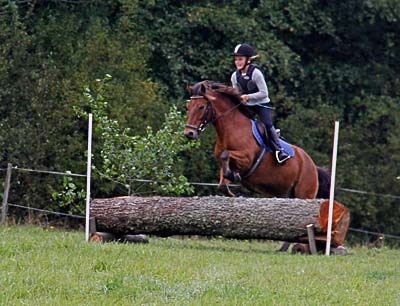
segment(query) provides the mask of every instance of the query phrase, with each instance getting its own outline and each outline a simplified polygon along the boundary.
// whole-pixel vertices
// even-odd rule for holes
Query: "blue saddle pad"
[[[255,138],[261,147],[265,148],[267,151],[272,152],[272,149],[266,144],[265,143],[257,128],[257,125],[255,120],[251,120],[252,126],[252,131]],[[293,147],[288,143],[280,138],[279,140],[281,146],[292,158],[295,154]]]

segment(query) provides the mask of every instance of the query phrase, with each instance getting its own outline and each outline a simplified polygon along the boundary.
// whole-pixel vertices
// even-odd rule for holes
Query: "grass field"
[[[382,249],[351,248],[349,256],[310,256],[275,253],[279,245],[275,243],[267,243],[218,239],[208,240],[179,240],[171,238],[152,238],[148,245],[84,243],[84,233],[43,229],[38,227],[0,227],[0,305],[400,305],[400,250]]]

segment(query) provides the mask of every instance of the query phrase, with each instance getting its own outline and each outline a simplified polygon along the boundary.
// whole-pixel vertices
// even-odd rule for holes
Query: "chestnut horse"
[[[190,100],[187,106],[188,112],[188,118],[184,133],[187,138],[194,140],[198,138],[200,133],[211,123],[215,126],[217,136],[214,154],[220,165],[220,178],[218,188],[224,195],[235,196],[229,189],[229,184],[234,181],[239,181],[244,187],[268,197],[287,197],[309,199],[315,198],[317,194],[321,197],[327,197],[326,184],[320,184],[326,190],[319,190],[319,173],[321,179],[327,179],[328,173],[321,168],[317,168],[310,156],[301,148],[293,145],[294,156],[281,165],[276,162],[272,154],[267,154],[256,169],[252,169],[262,149],[253,136],[251,123],[248,112],[251,108],[243,105],[240,101],[240,94],[235,88],[218,83],[204,81],[188,88],[191,94]],[[254,171],[249,175],[250,168]]]

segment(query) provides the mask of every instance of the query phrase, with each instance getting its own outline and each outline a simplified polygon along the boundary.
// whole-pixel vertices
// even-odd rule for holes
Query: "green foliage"
[[[332,151],[332,139],[331,135],[333,135],[334,121],[339,120],[342,116],[342,111],[338,106],[332,107],[320,101],[317,102],[313,108],[307,108],[299,104],[295,105],[293,113],[284,121],[280,124],[282,136],[291,142],[303,148],[311,156],[317,165],[329,168]],[[343,145],[341,141],[339,145]]]
[[[339,181],[342,186],[362,190],[373,190],[374,193],[400,195],[400,185],[396,178],[399,172],[400,156],[400,140],[398,134],[400,130],[400,99],[383,96],[370,96],[365,98],[355,97],[352,102],[353,107],[359,110],[357,117],[353,118],[354,122],[351,129],[347,129],[342,132],[340,151],[341,157],[338,172]],[[387,231],[396,232],[398,222],[389,216],[398,212],[398,200],[388,197],[364,196],[358,197],[341,195],[343,202],[348,204],[354,214],[353,221],[357,225],[370,224],[374,231]]]
[[[10,0],[9,4],[0,8],[0,110],[0,131],[1,159],[3,164],[10,162],[20,167],[56,170],[70,169],[75,173],[82,173],[86,169],[84,152],[86,148],[86,124],[77,121],[72,107],[82,103],[82,84],[86,84],[110,71],[121,81],[112,84],[110,95],[114,102],[111,111],[113,117],[117,117],[123,126],[128,126],[138,133],[145,131],[148,124],[158,128],[160,123],[159,116],[169,109],[162,95],[162,86],[151,81],[146,63],[149,54],[146,39],[135,26],[138,9],[131,0],[129,7],[120,7],[117,0],[106,5],[101,1],[74,3],[47,1],[25,6],[21,3]],[[18,203],[28,202],[31,207],[47,207],[48,199],[59,183],[54,177],[41,178],[36,175],[20,175],[16,178],[18,184],[13,184],[11,193],[15,196],[14,201]],[[94,190],[93,196],[107,192],[109,196],[113,189],[109,183],[102,182],[102,186]],[[124,18],[115,19],[116,9],[126,11]],[[99,154],[94,146],[94,156]]]
[[[59,207],[66,209],[69,214],[85,215],[85,207],[86,193],[84,189],[80,189],[73,181],[72,177],[68,176],[63,176],[63,190],[59,192],[53,192],[52,197]],[[71,173],[68,170],[67,173]]]
[[[208,1],[200,1],[184,5],[168,1],[161,1],[154,3],[144,2],[142,10],[144,24],[151,39],[152,56],[150,64],[157,77],[166,84],[171,95],[176,96],[185,95],[185,84],[191,83],[205,79],[215,80],[230,83],[230,74],[234,69],[233,61],[231,56],[234,46],[239,43],[245,41],[253,43],[262,57],[258,64],[267,72],[271,92],[277,92],[275,100],[280,101],[287,93],[287,87],[295,87],[300,85],[299,80],[302,70],[299,64],[300,57],[291,50],[272,32],[267,23],[260,21],[265,17],[261,11],[262,7],[256,8],[254,4],[235,1],[225,1],[221,3],[212,3]],[[165,26],[168,19],[169,26]]]
[[[400,174],[398,148],[400,79],[399,62],[400,2],[395,0],[372,1],[368,0],[342,1],[309,0],[223,1],[170,1],[92,0],[88,1],[29,1],[9,1],[0,5],[0,132],[1,160],[4,166],[8,162],[30,168],[53,169],[68,169],[81,174],[85,168],[86,122],[77,120],[71,106],[86,104],[81,95],[82,84],[88,84],[93,90],[98,84],[92,81],[110,72],[117,80],[108,84],[107,100],[112,101],[106,112],[108,119],[117,121],[120,134],[128,127],[131,135],[145,135],[134,140],[147,152],[146,141],[158,150],[163,159],[172,161],[152,139],[166,136],[147,130],[147,125],[158,131],[166,129],[165,117],[173,105],[183,112],[187,85],[205,79],[229,83],[229,77],[234,68],[231,55],[235,44],[246,41],[254,45],[261,56],[257,63],[265,73],[272,103],[276,106],[275,122],[286,139],[305,148],[318,165],[330,167],[333,120],[340,120],[338,171],[338,185],[378,193],[399,195],[399,182],[392,180]],[[338,197],[353,210],[353,225],[399,234],[397,199],[362,196],[343,192]],[[202,135],[202,148],[177,154],[181,159],[180,163],[169,164],[174,170],[166,170],[161,179],[171,182],[167,173],[174,172],[178,181],[181,174],[194,181],[215,182],[218,178],[218,164],[212,159],[215,136],[211,128]],[[53,178],[18,175],[12,188],[25,191],[10,193],[16,195],[15,201],[22,200],[38,207],[43,206],[59,182]],[[94,196],[111,196],[119,193],[119,187],[103,180],[95,182]],[[95,165],[103,164],[102,145],[94,146]],[[132,183],[132,190],[146,192],[162,189]],[[150,167],[141,174],[148,178],[154,176]],[[128,184],[128,179],[139,177],[129,173],[122,184]],[[196,189],[199,194],[210,193],[210,189]],[[180,134],[182,128],[166,122]],[[119,144],[122,153],[130,149]]]
[[[97,168],[100,174],[128,186],[130,191],[135,194],[136,190],[131,188],[137,180],[148,180],[152,181],[148,190],[162,194],[176,195],[193,192],[193,187],[188,185],[186,177],[179,173],[180,154],[189,149],[196,146],[196,143],[188,142],[184,137],[182,132],[184,128],[184,119],[175,107],[171,107],[170,112],[166,115],[163,127],[155,133],[151,127],[147,127],[146,136],[133,135],[129,128],[121,129],[118,121],[109,118],[109,105],[104,95],[108,94],[111,76],[107,74],[104,80],[98,80],[95,95],[90,88],[86,88],[85,93],[89,109],[93,114],[96,124],[95,130],[98,135],[98,139],[103,143],[101,151],[102,166]],[[78,110],[78,114],[87,118],[87,113]]]

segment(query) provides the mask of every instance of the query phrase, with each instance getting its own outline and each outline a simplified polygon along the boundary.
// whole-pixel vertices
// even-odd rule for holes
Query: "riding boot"
[[[269,143],[272,149],[275,154],[275,157],[278,163],[281,164],[283,163],[291,157],[280,145],[279,139],[276,132],[275,128],[272,125],[270,128],[266,127],[267,134],[269,139]]]

